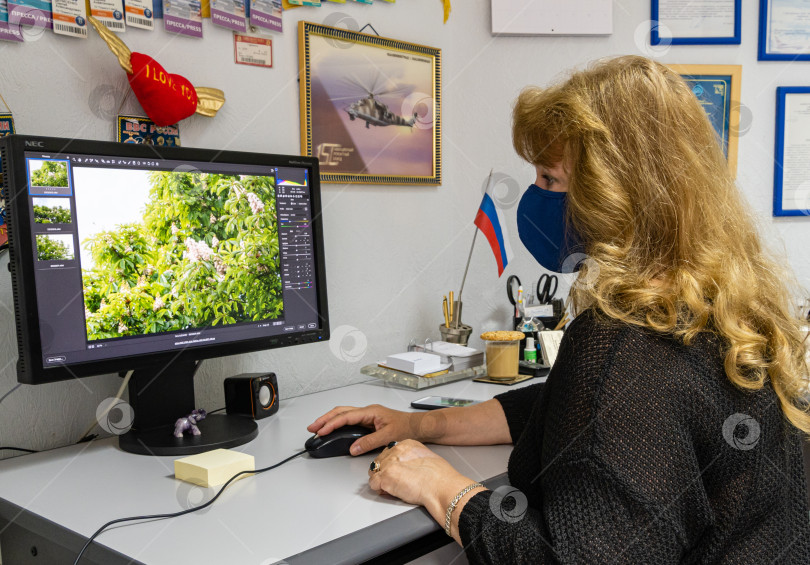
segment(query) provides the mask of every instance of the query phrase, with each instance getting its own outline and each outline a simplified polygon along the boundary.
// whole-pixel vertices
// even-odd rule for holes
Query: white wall
[[[360,5],[353,2],[290,11],[284,16],[285,34],[274,36],[274,69],[266,70],[233,64],[232,34],[206,23],[204,40],[131,30],[123,36],[130,48],[155,56],[169,71],[185,75],[196,85],[222,87],[229,101],[215,119],[194,116],[180,125],[183,145],[296,154],[299,148],[296,22],[300,19],[321,22],[342,13],[362,25],[370,21],[382,35],[443,49],[443,146],[444,184],[438,188],[328,185],[323,187],[328,287],[332,330],[342,340],[207,361],[197,380],[198,405],[210,409],[223,405],[222,380],[229,375],[252,371],[276,371],[284,398],[364,380],[358,369],[404,347],[411,337],[438,336],[442,295],[458,287],[473,231],[472,222],[489,168],[512,176],[496,193],[507,215],[512,243],[519,256],[504,274],[519,274],[526,282],[541,272],[519,243],[514,216],[519,194],[532,180],[532,169],[517,158],[510,145],[510,105],[524,84],[546,84],[569,68],[603,56],[633,53],[647,54],[668,63],[743,64],[742,100],[751,126],[740,142],[738,183],[760,215],[771,242],[782,248],[804,287],[810,286],[810,218],[775,220],[771,218],[775,90],[778,85],[810,85],[810,63],[757,63],[757,2],[744,1],[742,46],[681,46],[653,52],[647,44],[650,0],[622,0],[615,3],[613,36],[585,38],[491,37],[489,0],[455,0],[449,22],[443,26],[440,0],[403,0],[397,4]],[[47,35],[23,45],[0,44],[0,91],[12,107],[19,133],[112,140],[114,118],[127,85],[122,70],[97,34],[84,41]],[[115,393],[120,380],[113,375],[18,389],[0,405],[0,444],[45,449],[74,442],[93,418],[99,401]],[[481,238],[474,253],[464,301],[464,320],[478,332],[505,326],[510,313],[491,253]],[[15,339],[6,255],[0,261],[0,396],[15,386]],[[137,111],[137,104],[131,96],[125,111]],[[362,356],[346,360],[358,350]]]

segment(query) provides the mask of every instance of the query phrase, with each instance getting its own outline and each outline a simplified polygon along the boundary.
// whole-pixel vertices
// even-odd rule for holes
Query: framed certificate
[[[799,0],[760,0],[759,42],[758,53],[758,60],[810,60],[810,3]]]
[[[669,44],[693,45],[714,44],[741,44],[741,0],[690,0],[686,2],[682,0],[651,0],[651,19],[652,25],[650,41],[652,45]]]
[[[777,93],[776,132],[774,179],[774,216],[802,216],[810,215],[810,87],[778,87]]]
[[[669,65],[673,70],[682,76],[700,102],[715,130],[728,162],[731,174],[736,177],[740,111],[741,66],[735,65]]]

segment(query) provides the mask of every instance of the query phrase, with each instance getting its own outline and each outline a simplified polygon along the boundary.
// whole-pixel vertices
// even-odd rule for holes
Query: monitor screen
[[[36,382],[65,378],[80,368],[80,374],[95,374],[126,358],[136,365],[145,356],[182,353],[202,358],[328,338],[320,224],[317,164],[307,158],[172,148],[135,148],[122,144],[75,141],[5,152],[5,162],[11,167],[15,192],[12,252],[29,255],[12,261],[19,269],[15,282],[26,284],[26,315],[38,335],[27,345],[29,360],[42,371],[27,370]]]

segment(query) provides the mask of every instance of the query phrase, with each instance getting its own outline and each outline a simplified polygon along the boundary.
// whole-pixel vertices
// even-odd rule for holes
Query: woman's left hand
[[[385,448],[375,460],[379,465],[379,471],[369,470],[369,486],[375,491],[388,493],[409,503],[423,505],[429,510],[440,507],[442,498],[446,496],[445,491],[453,489],[456,484],[468,484],[470,481],[457,472],[445,459],[437,455],[420,442],[408,439],[398,443],[390,448]]]

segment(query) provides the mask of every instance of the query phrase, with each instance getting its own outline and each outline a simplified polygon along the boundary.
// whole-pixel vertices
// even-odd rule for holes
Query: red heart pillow
[[[179,75],[167,73],[163,67],[152,58],[141,53],[133,52],[130,59],[133,73],[128,75],[129,82],[136,96],[147,115],[157,126],[166,126],[171,125],[195,113],[198,99],[196,91],[192,84],[185,78]]]

